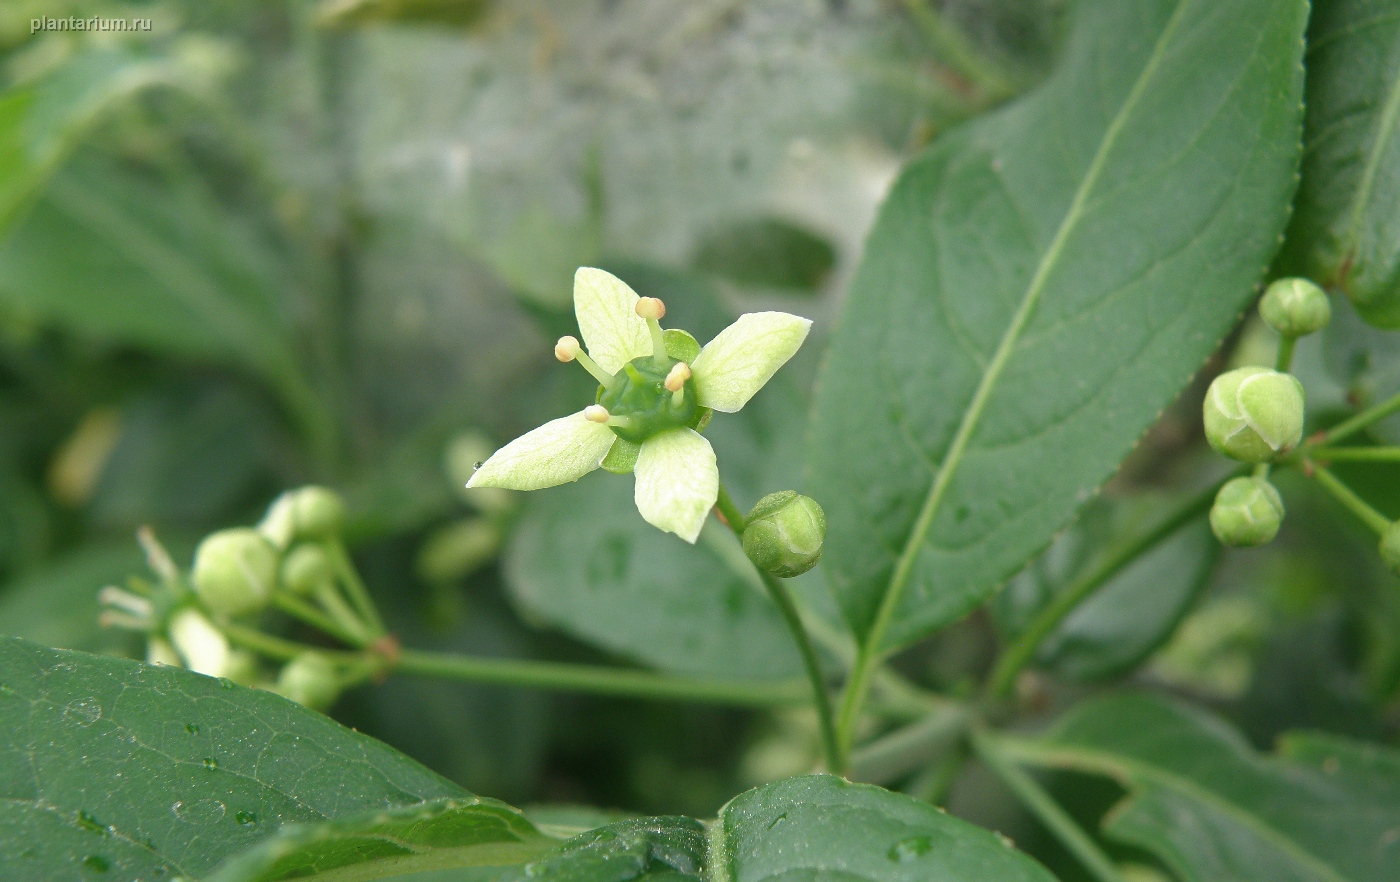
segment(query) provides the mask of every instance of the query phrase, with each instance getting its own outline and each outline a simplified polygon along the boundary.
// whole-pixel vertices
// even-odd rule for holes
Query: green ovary
[[[693,380],[685,381],[679,405],[675,400],[675,394],[665,389],[664,382],[674,362],[669,360],[664,367],[659,367],[651,356],[642,356],[625,365],[615,376],[616,381],[611,388],[600,387],[597,403],[606,408],[611,416],[621,418],[621,425],[609,425],[615,434],[628,441],[639,443],[666,430],[692,424],[699,408]]]

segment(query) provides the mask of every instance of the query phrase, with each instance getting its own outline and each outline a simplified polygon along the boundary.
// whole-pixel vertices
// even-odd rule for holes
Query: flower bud
[[[1266,479],[1258,477],[1237,477],[1225,483],[1217,494],[1209,516],[1212,531],[1223,544],[1231,546],[1257,546],[1271,541],[1278,532],[1285,511],[1280,495]]]
[[[329,556],[321,546],[316,544],[299,544],[291,549],[284,559],[281,566],[281,584],[292,592],[302,596],[309,596],[315,593],[317,588],[333,579],[333,568]]]
[[[445,526],[430,534],[419,550],[416,563],[419,575],[429,583],[450,583],[473,573],[495,557],[499,550],[502,539],[500,528],[486,518],[474,517],[461,520]]]
[[[1206,436],[1212,447],[1225,456],[1245,462],[1264,462],[1290,450],[1301,441],[1304,421],[1304,396],[1301,384],[1291,375],[1258,367],[1243,367],[1221,375],[1213,381],[1205,397],[1203,412]]]
[[[330,538],[339,533],[344,520],[345,506],[340,496],[332,490],[317,486],[307,486],[283,493],[272,503],[258,528],[277,547],[284,550],[295,540],[318,540]]]
[[[1384,563],[1393,571],[1400,571],[1400,522],[1393,522],[1381,535],[1379,546],[1380,555]]]
[[[792,491],[781,491],[763,497],[749,514],[745,522],[742,541],[745,553],[760,570],[781,578],[795,577],[810,570],[821,558],[826,530],[826,520],[823,510],[815,500]]]
[[[326,710],[335,702],[340,692],[340,681],[336,665],[323,654],[315,651],[305,651],[292,658],[281,670],[273,690],[284,697],[310,708],[318,710]]]
[[[1317,285],[1307,279],[1294,277],[1279,279],[1270,284],[1259,305],[1260,315],[1267,324],[1282,335],[1295,338],[1307,335],[1326,327],[1330,320],[1330,302],[1325,292]]]
[[[196,592],[207,608],[214,613],[234,616],[252,613],[264,608],[270,600],[275,585],[278,563],[276,550],[260,532],[246,528],[235,528],[220,531],[210,535],[201,542],[196,552],[193,575]]]

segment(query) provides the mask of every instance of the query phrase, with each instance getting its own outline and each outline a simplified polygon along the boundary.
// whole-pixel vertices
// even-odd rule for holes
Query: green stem
[[[1001,751],[993,735],[986,732],[974,732],[971,741],[977,756],[1081,863],[1100,882],[1124,882],[1124,878],[1112,860],[1099,846],[1039,784]]]
[[[316,587],[314,596],[320,607],[348,633],[357,634],[360,644],[368,644],[378,636],[370,634],[366,625],[348,605],[333,581],[327,580]]]
[[[907,726],[895,730],[865,745],[853,752],[850,758],[850,776],[852,780],[885,785],[904,777],[918,768],[929,763],[960,739],[971,719],[970,709],[960,705],[951,705]]]
[[[488,658],[415,650],[401,650],[395,662],[376,652],[328,650],[270,635],[242,625],[226,622],[219,627],[231,642],[273,659],[285,661],[312,649],[348,666],[357,666],[372,673],[387,667],[393,671],[472,682],[589,693],[613,696],[665,699],[759,707],[803,704],[808,701],[807,685],[800,680],[752,683],[711,678],[689,678],[620,668],[514,659]]]
[[[218,626],[231,643],[253,651],[266,657],[281,661],[287,661],[308,650],[315,650],[335,659],[345,662],[351,662],[361,658],[363,653],[326,650],[267,634],[250,627],[226,621]]]
[[[1326,462],[1369,461],[1381,461],[1385,462],[1400,461],[1400,446],[1384,446],[1366,447],[1315,447],[1307,449],[1307,456],[1312,459]]]
[[[284,591],[277,591],[273,594],[272,605],[283,612],[349,645],[364,649],[368,642],[362,634],[347,631],[336,621],[302,600]]]
[[[1294,354],[1297,338],[1289,336],[1282,336],[1280,340],[1279,347],[1277,352],[1275,369],[1280,372],[1288,372],[1291,366],[1291,362]]]
[[[1150,530],[1123,543],[1092,570],[1080,577],[1042,609],[1018,638],[1004,650],[989,679],[987,691],[990,696],[1000,697],[1009,694],[1018,674],[1031,660],[1041,644],[1070,613],[1128,565],[1193,520],[1209,510],[1219,489],[1224,484],[1222,480],[1182,504]]]
[[[650,698],[759,707],[800,704],[809,701],[805,684],[795,680],[776,683],[747,682],[710,678],[690,678],[620,668],[518,659],[488,658],[404,649],[399,655],[393,671],[489,684],[581,692],[620,697]]]
[[[813,644],[790,592],[785,584],[766,572],[759,571],[760,579],[777,606],[799,650],[811,687],[813,703],[818,716],[827,769],[836,774],[843,774],[845,770],[844,756],[839,749],[824,675]],[[742,542],[745,520],[721,481],[716,502],[716,508],[735,535]]]
[[[721,481],[719,488],[716,507],[729,527],[741,541],[745,524],[745,518],[731,499],[725,487]]]
[[[937,804],[941,803],[968,758],[968,751],[964,742],[958,742],[937,761],[915,777],[906,788],[905,792],[917,799],[930,803]]]
[[[1362,430],[1400,410],[1400,393],[1382,402],[1364,410],[1352,417],[1340,423],[1318,436],[1315,442],[1315,446],[1334,444]]]
[[[351,600],[362,621],[368,624],[372,637],[377,638],[384,636],[386,630],[382,619],[365,585],[354,566],[342,541],[337,536],[325,543],[334,568],[344,585]]]
[[[845,770],[842,756],[838,750],[832,714],[824,678],[817,655],[808,635],[802,624],[797,608],[786,585],[767,573],[760,573],[765,585],[778,607],[798,647],[811,687],[813,700],[818,717],[826,764],[829,770],[835,774],[844,774]]]
[[[941,14],[926,0],[904,0],[904,4],[920,29],[925,39],[945,64],[980,92],[985,100],[995,102],[1016,93],[1016,83],[997,66],[977,52],[967,38],[958,29],[946,22]]]
[[[1379,535],[1384,533],[1391,526],[1391,521],[1363,500],[1344,483],[1326,468],[1312,463],[1312,475],[1322,487],[1326,490],[1339,502]]]

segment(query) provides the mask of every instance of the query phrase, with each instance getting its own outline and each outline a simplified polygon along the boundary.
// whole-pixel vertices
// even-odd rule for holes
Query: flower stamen
[[[576,338],[567,335],[559,338],[554,348],[554,353],[557,360],[564,363],[576,360],[605,388],[612,388],[615,383],[615,377],[603,370],[583,349]]]
[[[664,333],[658,322],[666,313],[664,302],[657,298],[647,297],[638,298],[635,308],[636,314],[646,321],[652,339],[653,351],[653,360],[656,365],[664,368],[669,361],[665,348]]]
[[[674,406],[678,408],[682,405],[684,394],[684,385],[692,377],[692,369],[684,362],[677,362],[670,370],[664,381],[665,388],[672,393],[672,401]]]
[[[583,411],[583,415],[586,420],[601,424],[605,424],[609,422],[610,414],[607,408],[596,404],[586,407]]]

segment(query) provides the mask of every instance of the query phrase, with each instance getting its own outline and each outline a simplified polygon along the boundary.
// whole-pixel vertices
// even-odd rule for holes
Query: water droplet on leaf
[[[255,813],[247,811],[238,811],[235,815],[235,820],[241,826],[251,826],[258,824],[258,818]]]
[[[186,732],[192,735],[198,735],[200,731],[200,725],[193,723],[186,723],[185,728]]]
[[[203,764],[206,769],[210,771],[215,771],[219,767],[217,762],[214,758],[208,757],[203,758]]]
[[[787,814],[785,811],[774,818],[767,827],[768,830],[772,830],[779,824],[787,819]]]
[[[83,858],[82,863],[85,868],[91,871],[99,873],[104,873],[111,869],[111,864],[109,860],[102,856],[93,854]]]
[[[932,842],[929,836],[918,836],[907,838],[899,841],[890,849],[887,855],[890,860],[900,862],[907,862],[915,860],[925,854],[932,849]]]
[[[102,710],[100,704],[96,700],[84,698],[71,701],[65,707],[63,715],[65,721],[74,722],[81,726],[86,727],[91,725],[101,717]]]

